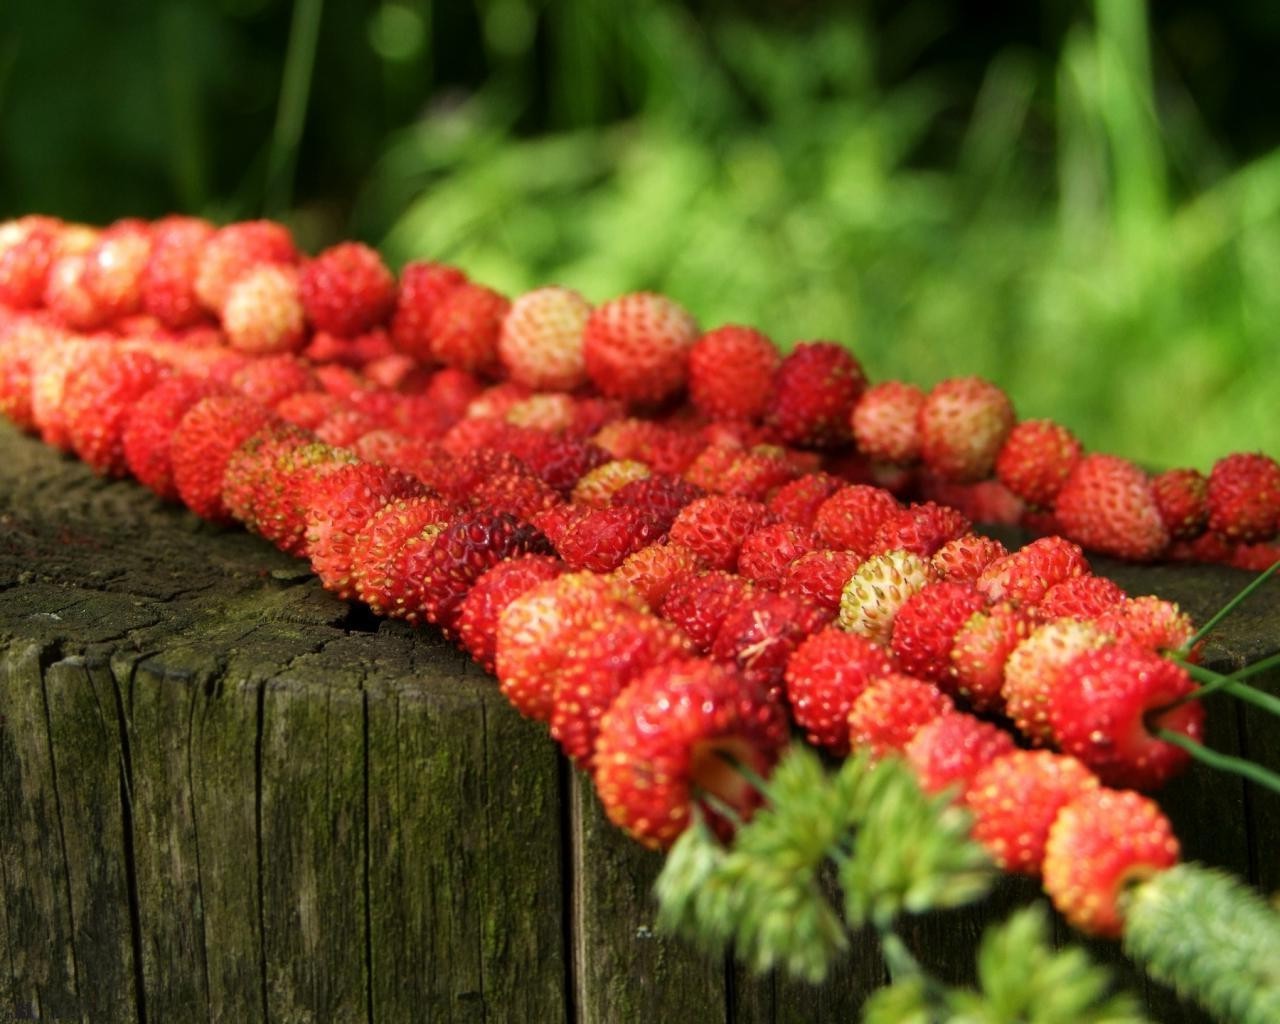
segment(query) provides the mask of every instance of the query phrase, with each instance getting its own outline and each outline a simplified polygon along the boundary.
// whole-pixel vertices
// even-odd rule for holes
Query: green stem
[[[1183,656],[1188,653],[1202,640],[1228,615],[1233,611],[1270,577],[1280,569],[1280,559],[1257,576],[1206,622],[1177,652]]]
[[[1159,729],[1155,734],[1157,738],[1186,750],[1194,758],[1216,769],[1242,776],[1280,794],[1280,774],[1275,773],[1253,762],[1215,751],[1180,733],[1171,730]]]
[[[292,202],[295,169],[305,121],[324,0],[295,0],[276,119],[269,150],[264,205],[266,214],[280,216]]]
[[[723,750],[717,750],[716,754],[727,764],[741,775],[770,804],[774,803],[767,781],[753,768],[739,759],[730,752]]]
[[[742,817],[736,808],[712,792],[704,790],[698,790],[696,796],[697,800],[704,803],[717,813],[733,824],[737,828],[744,824]]]
[[[879,931],[882,953],[892,981],[896,982],[911,977],[927,978],[924,968],[898,935],[890,927],[881,927]]]
[[[1255,705],[1276,716],[1280,716],[1280,698],[1241,681],[1242,677],[1260,672],[1280,662],[1280,654],[1264,660],[1230,675],[1224,675],[1186,661],[1180,657],[1174,655],[1173,660],[1184,668],[1190,676],[1205,684],[1162,710],[1170,710],[1192,699],[1198,699],[1219,691],[1224,691],[1239,699]]]

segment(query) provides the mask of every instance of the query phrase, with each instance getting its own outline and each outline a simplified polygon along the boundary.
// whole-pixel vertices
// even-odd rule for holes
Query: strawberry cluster
[[[857,359],[833,342],[798,343],[786,357],[759,331],[729,326],[705,333],[669,298],[637,292],[594,307],[568,288],[542,288],[511,301],[444,264],[410,263],[397,280],[372,249],[348,242],[306,259],[280,224],[253,221],[219,228],[191,218],[120,222],[101,231],[30,216],[0,227],[0,413],[109,475],[127,474],[212,521],[236,521],[310,563],[324,586],[383,615],[435,625],[497,675],[502,691],[523,714],[545,723],[571,759],[591,774],[610,818],[643,844],[669,847],[697,810],[725,833],[760,800],[748,778],[768,775],[794,726],[837,756],[857,746],[904,755],[928,789],[952,788],[974,814],[976,834],[1008,870],[1039,873],[1061,909],[1082,928],[1115,935],[1123,885],[1177,861],[1177,843],[1156,805],[1134,791],[1155,789],[1185,764],[1186,752],[1152,734],[1155,727],[1199,738],[1203,715],[1186,672],[1160,652],[1183,648],[1193,631],[1176,607],[1154,598],[1131,598],[1091,572],[1079,545],[1139,559],[1168,554],[1245,563],[1276,554],[1280,467],[1262,455],[1230,455],[1205,479],[1187,469],[1154,478],[1115,456],[1086,455],[1064,427],[1016,420],[1007,397],[976,377],[944,381],[928,393],[896,381],[869,387]],[[1024,519],[1061,531],[1013,553],[971,531],[971,520]]]

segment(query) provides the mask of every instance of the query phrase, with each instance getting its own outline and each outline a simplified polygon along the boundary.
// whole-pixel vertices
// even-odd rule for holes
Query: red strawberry
[[[268,421],[261,429],[242,443],[229,458],[222,482],[222,500],[232,517],[289,553],[301,553],[306,514],[298,508],[295,488],[299,480],[296,468],[313,465],[336,468],[353,460],[346,456],[338,456],[325,446],[315,444],[309,433],[287,423]]]
[[[1013,427],[1000,450],[995,463],[995,470],[1001,482],[1018,496],[1035,505],[1050,506],[1083,452],[1081,444],[1068,429],[1049,420],[1026,420]]]
[[[370,463],[342,465],[321,476],[309,476],[306,498],[306,545],[312,567],[324,586],[342,599],[353,597],[356,591],[353,575],[357,538],[375,514],[388,502],[398,499],[426,496],[426,490],[420,482],[389,467]]]
[[[682,472],[685,479],[709,492],[717,492],[721,479],[742,453],[742,446],[736,441],[722,441],[704,446]]]
[[[287,397],[296,393],[317,391],[318,384],[315,374],[305,361],[292,354],[283,353],[250,360],[232,375],[229,382],[235,390],[263,405],[273,407]]]
[[[214,395],[203,399],[190,407],[174,430],[170,442],[170,455],[174,484],[183,503],[200,517],[215,522],[228,522],[232,519],[221,497],[222,480],[228,461],[237,447],[260,429],[271,417],[269,411],[257,403],[238,395]]]
[[[521,448],[519,456],[533,472],[561,494],[567,496],[582,476],[610,460],[607,452],[588,442],[569,438],[546,438],[531,448]]]
[[[222,389],[209,381],[181,374],[164,379],[140,398],[126,414],[121,439],[125,465],[139,482],[167,500],[177,500],[178,492],[174,481],[170,450],[171,437],[176,427],[188,410],[202,399],[217,393]]]
[[[172,216],[157,222],[152,229],[152,243],[149,257],[140,282],[142,309],[172,329],[188,328],[203,322],[208,317],[196,293],[195,286],[198,267],[205,244],[213,236],[214,228],[207,221],[192,217]]]
[[[630,586],[641,595],[649,606],[656,607],[660,605],[677,578],[700,571],[705,566],[695,553],[679,544],[662,542],[655,542],[639,549],[628,555],[614,573],[615,577]]]
[[[219,229],[206,242],[200,255],[195,278],[195,293],[206,308],[220,313],[230,288],[246,271],[260,264],[292,265],[298,262],[298,253],[288,229],[277,223],[263,220],[232,223]]]
[[[59,222],[52,218],[40,216],[28,216],[0,223],[0,305],[15,309],[35,308],[41,304],[51,266],[58,253]]]
[[[21,429],[31,431],[37,427],[32,406],[32,382],[33,364],[41,351],[59,344],[60,329],[31,318],[20,318],[0,326],[0,413]]]
[[[981,480],[991,475],[998,454],[1015,423],[1014,410],[1007,396],[996,385],[977,377],[945,379],[932,389],[919,412],[923,459],[930,469],[947,479],[964,482]]]
[[[444,500],[431,495],[390,500],[374,513],[356,535],[351,551],[351,575],[357,596],[377,614],[417,621],[421,612],[416,602],[410,604],[410,594],[416,584],[403,570],[409,563],[417,563],[448,524],[455,510]]]
[[[1204,714],[1200,702],[1192,701],[1156,715],[1152,714],[1196,689],[1185,669],[1151,651],[1128,644],[1122,643],[1082,653],[1061,666],[1048,703],[1049,727],[1062,752],[1074,755],[1096,772],[1104,783],[1129,788],[1156,789],[1188,764],[1188,752],[1153,735],[1158,728],[1201,739]]]
[[[774,374],[781,360],[776,347],[766,335],[747,327],[727,325],[708,332],[698,339],[689,351],[689,398],[699,411],[711,419],[758,419],[763,415],[771,398]]]
[[[51,266],[46,281],[43,304],[56,319],[70,328],[83,331],[93,331],[103,326],[107,310],[95,300],[86,283],[87,255],[81,252],[75,252],[57,257]]]
[[[957,711],[943,712],[921,726],[903,748],[906,759],[913,769],[922,788],[931,793],[937,793],[955,786],[959,796],[963,797],[973,777],[997,758],[1014,750],[1014,742],[1008,733],[969,714]]]
[[[989,851],[1001,870],[1035,876],[1040,873],[1050,829],[1062,808],[1086,792],[1097,789],[1097,778],[1076,758],[1044,751],[1015,750],[1004,753],[979,770],[966,790],[965,801],[973,817],[972,836]]]
[[[651,475],[649,467],[642,462],[628,459],[613,459],[585,473],[578,481],[572,490],[572,501],[592,508],[604,508],[611,504],[616,493],[629,484],[643,480]]]
[[[1248,542],[1270,540],[1280,529],[1280,464],[1262,453],[1236,453],[1218,460],[1212,468],[1208,482],[1209,528],[1232,540]]]
[[[690,502],[678,513],[669,533],[670,539],[691,549],[712,568],[729,569],[736,565],[742,543],[750,533],[771,521],[771,515],[763,504],[743,498],[713,495]]]
[[[1208,480],[1196,469],[1172,469],[1157,475],[1151,482],[1154,496],[1161,519],[1170,536],[1175,539],[1185,539],[1197,536],[1206,528],[1209,516],[1208,493]]]
[[[99,474],[106,476],[123,476],[127,470],[122,438],[124,427],[135,404],[163,378],[166,370],[156,359],[142,352],[120,352],[103,345],[68,374],[63,395],[63,413],[70,442],[75,453]]]
[[[927,559],[932,557],[942,546],[969,533],[972,523],[963,515],[954,509],[929,502],[912,505],[889,516],[879,526],[872,541],[872,554],[898,550],[909,551]]]
[[[934,553],[930,560],[931,565],[941,578],[954,582],[976,582],[990,563],[1008,554],[1006,547],[998,541],[975,533],[967,533],[946,543]]]
[[[653,668],[689,656],[689,642],[676,627],[621,604],[598,619],[590,621],[573,639],[562,660],[555,687],[550,729],[552,737],[578,766],[588,771],[592,770],[600,719],[621,692],[641,674]]]
[[[699,791],[712,794],[746,818],[762,797],[724,758],[724,754],[767,777],[787,739],[786,719],[780,706],[729,668],[690,658],[652,668],[623,691],[601,719],[596,751],[596,789],[609,819],[638,841],[653,848],[668,848],[688,824],[695,805],[723,832],[728,824],[698,798]]]
[[[1227,562],[1231,567],[1255,573],[1266,571],[1280,559],[1280,542],[1270,541],[1251,544],[1243,543],[1236,545]]]
[[[355,446],[359,438],[377,428],[377,421],[369,416],[355,409],[338,407],[314,427],[314,434],[320,440],[330,445],[350,448]]]
[[[917,474],[916,492],[919,497],[955,509],[971,521],[990,524],[1018,525],[1026,515],[1026,503],[997,479],[990,478],[973,482],[959,482],[948,480],[924,469]]]
[[[498,342],[498,353],[501,363],[512,380],[534,389],[564,391],[571,390],[586,382],[583,349],[583,334],[591,309],[590,304],[574,290],[560,287],[546,287],[529,292],[517,298],[503,320]]]
[[[1079,546],[1061,537],[1048,537],[1035,540],[1014,552],[992,561],[976,580],[975,586],[990,601],[1008,601],[1021,606],[1037,605],[1051,586],[1091,572]]]
[[[974,615],[985,607],[986,601],[969,583],[939,582],[927,585],[907,598],[899,610],[892,625],[891,646],[896,659],[904,672],[928,680],[938,682],[947,676],[952,663],[951,654],[956,635]]]
[[[812,531],[789,523],[774,523],[755,530],[745,538],[740,549],[737,564],[738,572],[754,583],[772,590],[780,589],[786,567],[801,555],[814,551],[818,544],[818,539]]]
[[[709,650],[725,618],[731,610],[744,604],[754,592],[752,585],[741,577],[724,571],[712,570],[691,573],[673,580],[662,602],[660,613],[662,617],[675,623],[693,642],[697,651],[704,652]]]
[[[570,645],[592,622],[609,615],[621,603],[639,602],[639,597],[618,582],[590,573],[566,573],[545,583],[537,584],[511,601],[499,616],[495,648],[495,670],[503,693],[523,716],[549,722],[553,711],[553,700],[560,667]]]
[[[1031,609],[1032,616],[1041,621],[1069,618],[1091,621],[1125,598],[1124,591],[1112,581],[1102,577],[1086,575],[1059,582],[1048,589],[1039,603]]]
[[[500,562],[480,575],[461,604],[457,621],[457,630],[460,641],[475,660],[490,672],[494,672],[498,622],[502,613],[512,601],[539,583],[556,578],[566,570],[564,565],[557,557],[541,554],[527,554]]]
[[[885,644],[889,642],[895,618],[905,602],[914,594],[937,579],[929,564],[910,552],[895,551],[873,556],[862,563],[847,583],[842,593],[838,621],[841,628]]]
[[[833,342],[798,343],[780,364],[774,379],[774,392],[767,413],[767,421],[782,442],[811,447],[830,447],[846,441],[852,436],[851,413],[867,384],[861,366],[849,351]]]
[[[922,443],[919,418],[926,396],[922,390],[912,384],[891,380],[872,386],[862,396],[853,410],[852,425],[855,440],[860,451],[870,458],[892,463],[910,463],[920,458]]]
[[[851,705],[848,718],[850,748],[854,750],[865,747],[878,756],[903,749],[921,727],[938,716],[954,709],[951,699],[930,683],[896,672],[874,678]]]
[[[806,598],[833,611],[838,611],[843,590],[863,560],[854,552],[824,549],[810,552],[797,557],[785,567],[779,589],[782,594]]]
[[[480,374],[492,374],[499,368],[497,351],[499,332],[510,305],[506,297],[489,288],[468,282],[454,286],[439,299],[430,317],[431,357],[445,365]]]
[[[105,229],[95,246],[86,252],[82,282],[97,309],[96,321],[103,324],[140,312],[142,305],[142,279],[151,251],[151,233],[148,225],[138,220],[121,220]]]
[[[1112,639],[1091,623],[1068,620],[1059,620],[1036,628],[1011,651],[1006,661],[1002,692],[1007,712],[1021,733],[1034,743],[1047,744],[1053,740],[1053,732],[1049,720],[1049,710],[1063,667],[1081,654],[1108,644]]]
[[[223,326],[229,344],[235,349],[255,355],[298,351],[305,341],[305,318],[299,290],[298,274],[294,267],[269,264],[246,269],[226,291],[221,312]]]
[[[586,371],[593,384],[605,395],[630,402],[647,403],[658,402],[680,390],[686,379],[688,352],[698,337],[697,324],[685,310],[668,298],[654,293],[631,293],[612,300],[593,309],[584,329],[583,348]]]
[[[638,508],[655,519],[664,533],[669,530],[680,510],[695,500],[706,495],[702,489],[678,476],[664,473],[651,473],[646,477],[628,482],[613,492],[611,503],[615,505]]]
[[[402,269],[399,290],[391,324],[391,340],[397,349],[425,362],[433,361],[430,321],[443,296],[467,281],[466,275],[456,268],[445,264],[426,262],[411,262]]]
[[[1061,809],[1049,831],[1043,864],[1044,885],[1055,906],[1073,926],[1089,934],[1118,939],[1124,927],[1122,896],[1129,887],[1179,862],[1180,847],[1169,822],[1154,802],[1133,792],[1097,788],[1086,790]]]
[[[555,542],[555,550],[571,569],[606,573],[617,569],[629,555],[661,537],[656,521],[639,509],[616,506],[601,508],[589,508],[572,522]]]
[[[804,527],[814,527],[818,510],[827,499],[846,486],[842,479],[826,473],[818,472],[806,474],[780,487],[768,500],[768,507],[772,513],[782,519]]]
[[[828,624],[832,618],[831,611],[800,598],[788,597],[759,589],[742,604],[729,610],[715,636],[710,653],[716,661],[735,663],[746,678],[765,687],[771,697],[780,697],[788,658],[799,643]]]
[[[1169,537],[1161,519],[1149,478],[1140,468],[1122,458],[1101,454],[1083,456],[1071,472],[1055,500],[1054,514],[1066,535],[1083,546],[1113,556],[1140,561],[1149,560],[1161,554],[1168,545]]]
[[[482,482],[470,495],[470,504],[475,507],[510,513],[522,519],[529,520],[540,511],[560,503],[562,499],[554,490],[529,471],[498,473]]]
[[[1029,634],[1032,623],[1027,614],[1007,603],[998,603],[971,616],[954,635],[950,653],[949,672],[938,684],[947,692],[963,696],[977,711],[997,711],[1003,708],[1004,700],[1003,691],[1006,664],[1010,654]]]
[[[799,471],[784,449],[776,446],[760,445],[738,454],[729,464],[712,489],[716,492],[764,501],[775,490],[796,478]]]
[[[881,525],[902,509],[890,493],[882,489],[865,485],[854,484],[845,486],[830,497],[818,508],[813,525],[821,540],[830,548],[853,551],[865,558],[874,552],[876,535]]]
[[[395,279],[375,250],[358,242],[344,242],[326,249],[302,265],[299,280],[299,291],[307,319],[318,330],[345,337],[358,335],[386,322],[395,306],[396,296]]]
[[[864,638],[835,629],[824,629],[803,640],[790,655],[785,670],[786,695],[795,721],[805,731],[808,742],[826,749],[837,756],[845,756],[849,751],[849,712],[853,704],[872,681],[894,671],[894,661],[883,647]]]
[[[342,406],[342,401],[334,396],[322,391],[299,391],[286,395],[273,405],[273,410],[279,418],[303,429],[312,430]],[[255,365],[264,360],[255,360],[249,365]]]

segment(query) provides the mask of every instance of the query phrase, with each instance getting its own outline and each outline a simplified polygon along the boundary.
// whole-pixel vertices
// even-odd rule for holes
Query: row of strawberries
[[[491,333],[513,380],[486,389],[460,364],[429,373],[416,358],[351,334],[391,317],[393,338],[412,308],[436,359],[458,362],[439,339],[467,337],[472,354],[482,331],[448,332],[438,316],[462,279],[408,305],[411,278],[446,279],[446,268],[423,266],[367,313],[369,258],[339,246],[295,271],[309,320],[338,330],[310,336],[307,358],[282,353],[253,359],[196,333],[173,337],[131,325],[122,338],[69,333],[44,311],[8,311],[0,340],[0,411],[111,475],[126,472],[211,520],[237,519],[291,553],[308,556],[325,586],[385,614],[437,624],[498,675],[503,691],[524,714],[546,722],[569,755],[592,772],[609,816],[643,843],[665,847],[683,830],[696,801],[725,829],[719,809],[748,813],[758,796],[732,761],[766,774],[789,734],[787,710],[812,741],[842,754],[853,744],[905,751],[928,787],[960,786],[983,839],[1008,869],[1039,872],[1060,907],[1083,928],[1113,935],[1121,925],[1116,899],[1124,879],[1174,863],[1178,844],[1154,803],[1122,787],[1155,788],[1186,761],[1183,751],[1150,735],[1146,719],[1196,738],[1203,718],[1185,671],[1154,652],[1182,646],[1192,633],[1184,615],[1157,599],[1131,599],[1091,573],[1077,545],[1049,537],[1012,554],[973,533],[963,513],[933,501],[904,506],[890,492],[817,467],[848,471],[845,456],[825,461],[806,449],[877,423],[899,437],[915,431],[932,470],[972,479],[978,461],[1036,466],[1010,455],[1012,415],[971,399],[983,382],[943,382],[907,419],[869,415],[857,362],[834,344],[801,345],[783,361],[752,332],[733,327],[674,342],[683,313],[659,296],[627,296],[582,314],[566,343],[564,289],[544,289],[516,300]],[[207,237],[195,282],[213,257],[227,275],[223,306],[262,261],[218,249],[230,227]],[[658,420],[626,417],[621,402],[663,398],[687,379],[696,410],[724,413],[710,420],[683,409]],[[1227,528],[1265,516],[1273,533],[1279,506],[1221,499],[1238,487],[1229,468],[1206,496],[1233,516]],[[540,392],[513,368],[553,366],[566,387],[574,364],[606,393]],[[957,709],[958,702],[1061,752],[1017,750],[1007,729]],[[1081,458],[1077,449],[1056,499],[1060,518],[1073,480],[1104,456]],[[1123,522],[1132,505],[1116,504],[1110,483],[1083,489]],[[724,406],[757,390],[755,413]],[[597,380],[590,352],[617,359]],[[740,375],[752,352],[769,374]],[[550,293],[556,314],[527,315]],[[1082,521],[1110,524],[1095,508]]]

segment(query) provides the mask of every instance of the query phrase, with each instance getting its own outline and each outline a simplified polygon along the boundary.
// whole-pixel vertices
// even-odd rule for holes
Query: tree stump
[[[568,767],[542,728],[521,718],[498,693],[494,681],[432,631],[381,620],[324,592],[305,565],[238,529],[214,528],[130,482],[101,480],[81,464],[0,425],[0,1021],[416,1022],[849,1021],[885,972],[872,939],[858,936],[853,953],[822,987],[756,977],[654,933],[651,885],[662,862],[607,824],[586,778]],[[1226,866],[1267,891],[1280,887],[1280,801],[1244,782],[1196,768],[1162,794],[1188,857]],[[1033,884],[1008,879],[984,905],[910,923],[905,932],[923,957],[950,978],[968,978],[980,929],[1037,892]],[[1201,621],[1250,578],[1226,569],[1095,562],[1129,591],[1172,597]],[[1273,581],[1216,632],[1205,653],[1210,667],[1238,668],[1280,649],[1280,584]],[[1209,744],[1280,766],[1280,725],[1252,707],[1214,696],[1209,705]],[[1163,1022],[1204,1019],[1126,966],[1113,944],[1093,944]]]

